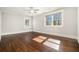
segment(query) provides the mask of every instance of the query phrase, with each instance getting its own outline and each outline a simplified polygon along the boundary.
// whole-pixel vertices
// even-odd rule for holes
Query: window
[[[48,15],[47,17],[46,15],[46,25],[52,25],[52,15]]]
[[[63,12],[61,11],[57,11],[51,14],[46,16],[45,21],[46,19],[45,24],[47,26],[61,26],[63,22],[62,23],[63,19]]]
[[[24,18],[24,29],[28,29],[26,30],[27,32],[32,31],[31,27],[32,28],[31,18],[30,17],[28,18]]]
[[[25,21],[25,25],[28,26],[29,26],[29,19],[26,19]]]
[[[63,13],[60,12],[58,13],[53,14],[53,25],[61,25],[62,24],[61,20],[62,22],[62,18],[61,14]]]
[[[24,28],[30,28],[31,26],[31,24],[29,23],[31,23],[29,18],[26,19],[25,17],[24,22]]]

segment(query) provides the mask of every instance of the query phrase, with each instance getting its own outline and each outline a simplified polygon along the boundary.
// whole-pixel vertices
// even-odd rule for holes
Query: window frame
[[[63,26],[64,14],[64,10],[62,8],[61,10],[57,10],[52,12],[45,15],[44,22],[44,26],[47,27],[62,27]],[[53,18],[52,21],[52,25],[47,25],[46,22],[46,18],[47,16],[55,14],[55,13],[59,13],[59,12],[63,13],[61,15],[61,25],[53,25]]]
[[[44,26],[48,27],[52,27],[50,26],[54,24],[48,25],[46,24],[47,18],[46,20],[47,16],[51,15],[49,14],[50,15],[46,15],[45,18],[44,22]],[[53,22],[53,19],[52,20]]]
[[[30,22],[31,24],[31,19],[29,18],[24,18],[24,28],[30,28],[31,26],[31,25]],[[26,20],[28,20],[28,25],[26,25]]]

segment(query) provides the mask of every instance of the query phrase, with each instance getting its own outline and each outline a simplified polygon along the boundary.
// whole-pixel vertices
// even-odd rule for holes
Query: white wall
[[[44,18],[46,14],[49,14],[53,12],[44,13],[39,15],[34,16],[33,18],[34,18],[33,22],[34,26],[33,24],[34,29],[33,27],[34,31],[39,32],[43,32],[44,33],[56,35],[61,36],[75,38],[77,37],[77,8],[72,8],[66,7],[68,8],[64,8],[64,22],[62,23],[64,23],[63,27],[45,27],[44,24]],[[24,27],[25,23],[24,25],[24,19],[27,18],[31,19],[30,24],[31,27],[32,23],[32,19],[30,17],[26,17],[23,15],[12,12],[2,12],[2,34],[7,34],[14,33],[25,32],[33,30],[32,29],[32,27],[26,28]]]
[[[78,20],[77,24],[78,30],[77,29],[78,33],[77,31],[78,37],[78,44],[79,42],[79,7],[78,10],[78,16],[77,14],[78,18],[77,20]]]
[[[29,18],[30,20],[30,17],[27,17],[26,15],[26,17],[23,15],[13,12],[3,12],[2,15],[2,35],[11,34],[15,33],[26,32],[31,30],[31,26],[30,28],[27,28],[23,25],[25,25],[24,20],[25,18]]]
[[[2,14],[1,16],[1,10],[0,13],[0,41],[1,39],[1,18]]]
[[[68,37],[72,38],[76,38],[77,36],[77,8],[66,7],[65,9],[64,7],[64,19],[63,24],[64,22],[63,27],[45,27],[44,24],[44,18],[47,13],[35,16],[34,17],[34,31],[41,32],[49,34],[52,34],[60,36]],[[50,12],[47,14],[51,13],[53,12]]]

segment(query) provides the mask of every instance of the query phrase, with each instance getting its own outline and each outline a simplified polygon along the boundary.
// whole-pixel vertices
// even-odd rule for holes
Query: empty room
[[[0,7],[0,29],[1,27],[0,31],[1,35],[0,38],[1,36],[0,43],[0,52],[79,52],[79,31],[77,29],[79,28],[78,26],[79,22],[78,20],[79,12],[79,8],[75,7]]]

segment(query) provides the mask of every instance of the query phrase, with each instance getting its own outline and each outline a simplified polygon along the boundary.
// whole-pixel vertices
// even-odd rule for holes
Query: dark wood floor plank
[[[3,35],[1,38],[0,47],[0,51],[3,52],[58,52],[56,51],[63,52],[78,52],[79,50],[79,45],[77,41],[77,40],[70,38],[62,37],[53,35],[43,34],[45,33],[31,32],[26,32],[28,33],[23,33],[8,35]],[[44,36],[48,38],[51,38],[56,39],[61,41],[60,45],[59,50],[54,49],[50,47],[46,46],[42,43],[40,43],[36,42],[32,39],[39,36]]]

